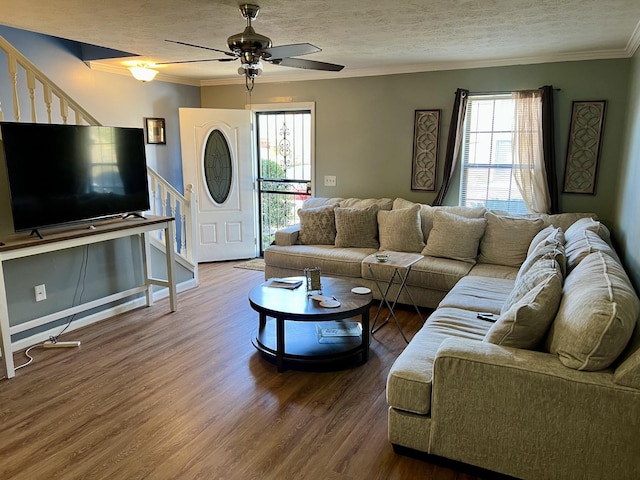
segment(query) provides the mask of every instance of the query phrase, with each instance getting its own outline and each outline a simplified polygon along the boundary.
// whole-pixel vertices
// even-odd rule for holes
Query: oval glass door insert
[[[204,151],[204,171],[205,183],[212,198],[216,203],[221,204],[227,200],[231,189],[232,179],[232,163],[230,150],[227,141],[221,131],[217,130],[213,130],[207,139]]]

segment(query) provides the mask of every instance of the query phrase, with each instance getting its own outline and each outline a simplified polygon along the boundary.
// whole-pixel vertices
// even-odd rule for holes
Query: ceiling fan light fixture
[[[142,82],[150,82],[155,78],[158,73],[158,71],[151,68],[146,64],[140,64],[129,68],[130,71],[134,78]]]

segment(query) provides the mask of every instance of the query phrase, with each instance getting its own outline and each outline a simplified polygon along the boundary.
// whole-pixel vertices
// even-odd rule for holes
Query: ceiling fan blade
[[[235,53],[218,49],[215,48],[198,45],[188,43],[184,42],[166,39],[166,42],[178,44],[192,47],[199,48],[222,53],[228,56],[234,57],[234,59],[238,57]]]
[[[261,54],[268,54],[265,58],[267,60],[271,58],[275,59],[279,59],[288,57],[292,57],[314,53],[321,52],[321,49],[309,43],[302,43],[298,44],[293,44],[277,46],[261,50]]]
[[[272,61],[271,63],[278,65],[296,68],[330,71],[341,71],[345,66],[340,65],[322,62],[303,59],[291,58],[284,58]]]
[[[237,60],[237,58],[221,58],[219,59],[209,59],[195,60],[177,61],[167,62],[163,62],[153,63],[156,65],[161,65],[184,64],[190,63],[209,62],[229,62]]]

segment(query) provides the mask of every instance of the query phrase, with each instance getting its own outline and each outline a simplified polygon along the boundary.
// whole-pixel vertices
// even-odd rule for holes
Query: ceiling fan
[[[262,61],[288,67],[328,71],[340,71],[345,67],[336,64],[296,58],[291,58],[303,55],[320,52],[320,48],[308,43],[304,43],[276,46],[272,46],[271,39],[256,32],[252,26],[252,21],[256,19],[260,9],[259,5],[249,4],[243,4],[238,7],[242,15],[247,21],[247,25],[243,32],[232,35],[226,40],[229,51],[173,40],[165,40],[168,42],[219,52],[227,56],[222,58],[168,62],[158,64],[172,64],[206,62],[212,61],[225,62],[240,60],[242,64],[237,73],[245,76],[247,91],[252,92],[255,77],[262,73]]]

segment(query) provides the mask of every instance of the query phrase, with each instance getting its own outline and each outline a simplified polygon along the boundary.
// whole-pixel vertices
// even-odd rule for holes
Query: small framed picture
[[[163,118],[151,118],[147,117],[144,119],[146,142],[148,144],[166,144],[165,119]]]

